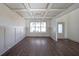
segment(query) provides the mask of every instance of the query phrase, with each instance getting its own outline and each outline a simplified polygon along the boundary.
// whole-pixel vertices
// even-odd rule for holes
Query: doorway
[[[57,39],[63,39],[65,35],[64,36],[65,32],[63,31],[65,31],[64,27],[65,29],[64,24],[64,22],[58,22],[57,27]]]

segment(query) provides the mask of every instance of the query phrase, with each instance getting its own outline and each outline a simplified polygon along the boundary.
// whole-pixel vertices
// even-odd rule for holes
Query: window
[[[58,24],[58,33],[63,33],[63,25],[62,24]]]
[[[31,22],[30,25],[30,32],[46,32],[46,22]]]

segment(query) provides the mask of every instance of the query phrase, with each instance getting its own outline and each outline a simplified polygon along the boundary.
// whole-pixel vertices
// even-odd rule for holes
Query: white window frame
[[[40,21],[42,22],[38,21],[32,21],[36,23],[37,22],[39,22],[40,24],[40,29],[39,31],[36,31],[36,24],[35,27],[35,31],[32,31],[35,32],[37,33],[37,32],[41,33],[42,32],[46,32],[46,25],[47,25],[45,21]],[[43,31],[41,30],[42,28],[41,23],[43,22],[45,22],[45,31]],[[33,22],[30,22],[30,32],[32,32],[31,30],[31,23]]]
[[[62,34],[64,29],[63,28],[63,23],[58,23],[58,27],[57,25],[58,29],[57,27],[57,32],[61,34],[61,32]]]

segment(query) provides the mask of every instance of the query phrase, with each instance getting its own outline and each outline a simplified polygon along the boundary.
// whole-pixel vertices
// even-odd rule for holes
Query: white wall
[[[23,18],[22,18],[16,13],[12,11],[7,7],[3,4],[0,4],[0,55],[4,53],[6,51],[12,47],[25,37],[25,22]]]
[[[79,8],[78,8],[74,10],[73,11],[66,14],[55,19],[53,19],[58,21],[56,22],[64,22],[65,24],[65,38],[68,38],[74,41],[79,42]]]
[[[4,52],[5,48],[4,50],[4,27],[0,26],[0,55]]]
[[[79,8],[75,10],[70,13],[70,19],[67,21],[69,21],[68,25],[69,23],[68,30],[68,38],[69,38],[74,41],[79,42]]]
[[[53,20],[51,20],[51,24],[50,27],[51,25],[50,37],[55,40],[57,40],[56,35],[56,30],[57,32],[56,28],[57,29],[56,27],[57,23],[56,25],[56,20],[51,19]]]
[[[64,17],[60,17],[56,19],[55,19],[58,25],[59,22],[65,23],[64,24],[64,38],[68,38],[67,37],[67,28],[69,25],[68,26],[69,15],[68,14],[66,15],[62,16]],[[57,38],[63,38],[63,37],[58,37],[61,35],[59,34],[58,33]]]
[[[36,19],[26,19],[26,36],[50,36],[50,20],[46,20],[45,18],[45,20],[39,19],[34,20]],[[32,22],[33,21],[45,21],[46,23],[46,32],[39,32],[41,33],[38,32],[36,33],[32,32],[31,34],[30,29],[30,22]]]

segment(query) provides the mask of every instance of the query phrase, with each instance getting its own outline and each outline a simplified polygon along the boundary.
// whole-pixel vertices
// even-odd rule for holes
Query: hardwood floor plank
[[[77,43],[67,39],[65,40],[66,39],[61,39],[57,41],[57,42],[52,39],[48,37],[29,37],[24,39],[16,45],[7,52],[2,55],[5,56],[79,56],[79,43]]]

